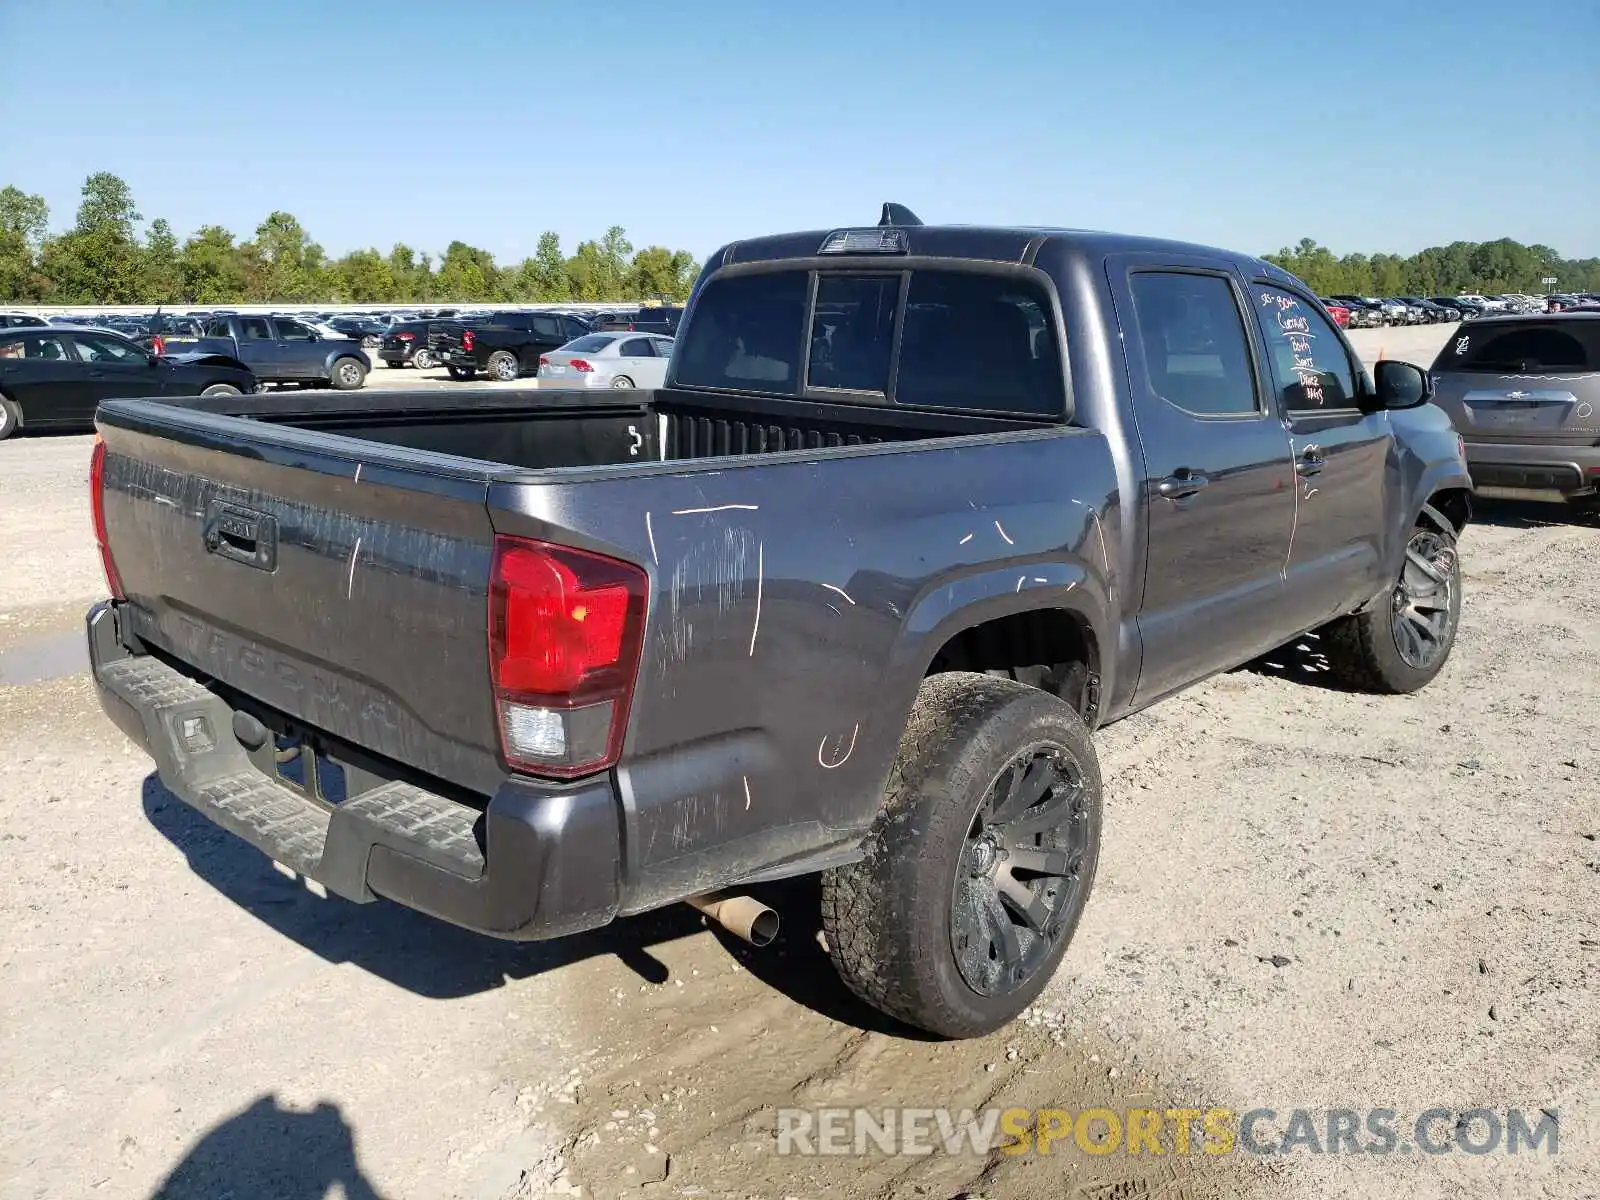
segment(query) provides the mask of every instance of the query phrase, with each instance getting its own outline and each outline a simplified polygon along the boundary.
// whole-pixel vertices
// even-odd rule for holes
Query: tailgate
[[[1460,372],[1437,376],[1435,402],[1448,412],[1458,431],[1473,442],[1508,441],[1592,445],[1600,440],[1600,421],[1595,414],[1600,405],[1600,373],[1562,377],[1504,378]]]
[[[459,325],[439,323],[429,325],[426,340],[427,347],[437,356],[455,352],[461,349],[463,327]]]
[[[105,517],[110,546],[128,596],[126,630],[178,661],[309,727],[478,792],[491,792],[501,778],[487,663],[486,602],[493,534],[483,498],[494,464],[138,401],[112,401],[99,410],[105,445]]]

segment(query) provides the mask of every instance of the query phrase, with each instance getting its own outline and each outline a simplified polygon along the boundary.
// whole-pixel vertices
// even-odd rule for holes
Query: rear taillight
[[[464,350],[469,352],[473,350],[475,340],[473,331],[463,331],[462,344]]]
[[[550,365],[550,361],[548,356],[540,356],[538,362],[540,367],[542,367]]]
[[[89,478],[92,517],[95,537],[109,591],[114,598],[121,601],[126,599],[121,580],[109,547],[104,510],[104,476],[106,452],[106,445],[97,434],[92,453]]]
[[[648,592],[648,577],[641,568],[615,559],[528,539],[496,536],[489,599],[489,652],[501,742],[508,765],[521,771],[564,778],[606,769],[619,758],[632,691],[636,680]]]
[[[586,360],[575,358],[570,360],[569,364],[572,369],[581,373],[585,373],[593,371],[593,367]]]
[[[403,332],[395,335],[401,341],[409,342],[414,340],[416,335],[413,333],[407,332]]]

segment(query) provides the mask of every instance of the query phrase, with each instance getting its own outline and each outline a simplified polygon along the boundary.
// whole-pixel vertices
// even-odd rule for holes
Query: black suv
[[[592,331],[586,321],[572,314],[553,312],[503,311],[463,318],[428,335],[428,349],[447,367],[452,379],[463,380],[472,379],[481,370],[497,381],[508,381],[538,370],[540,356]]]

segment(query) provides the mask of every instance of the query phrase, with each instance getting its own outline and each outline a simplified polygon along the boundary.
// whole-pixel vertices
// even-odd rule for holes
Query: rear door
[[[57,424],[84,423],[92,419],[96,403],[83,367],[78,363],[65,335],[40,330],[0,342],[0,377],[6,391],[21,405],[24,425],[38,427]]]
[[[629,377],[637,387],[650,388],[659,387],[663,385],[665,363],[655,355],[653,338],[645,337],[634,337],[623,341],[618,348],[618,358],[617,373]]]
[[[559,315],[546,313],[534,313],[528,323],[530,334],[523,340],[520,350],[521,367],[525,370],[537,370],[539,355],[564,345],[569,339],[564,336],[564,328]]]
[[[267,318],[254,316],[232,318],[232,325],[237,331],[235,339],[239,356],[260,378],[274,380],[288,378],[284,373],[284,364],[278,350],[276,335]]]
[[[1199,256],[1172,256],[1156,262],[1119,254],[1108,262],[1144,460],[1147,566],[1138,618],[1145,653],[1134,702],[1142,705],[1214,671],[1270,649],[1294,632],[1284,609],[1284,569],[1294,523],[1295,506],[1288,434],[1265,392],[1248,331],[1245,284],[1226,261]]]
[[[1384,413],[1364,413],[1358,405],[1367,388],[1361,363],[1312,297],[1283,283],[1256,280],[1250,290],[1256,320],[1264,345],[1278,412],[1287,427],[1296,475],[1294,534],[1286,556],[1286,607],[1299,628],[1309,628],[1365,602],[1382,587],[1383,535],[1388,526],[1389,460],[1393,439],[1389,417]]]
[[[68,339],[80,363],[86,383],[83,395],[88,410],[80,415],[85,420],[92,420],[95,408],[101,400],[116,398],[140,398],[162,394],[165,377],[164,369],[151,364],[148,353],[133,343],[108,335],[73,333]]]

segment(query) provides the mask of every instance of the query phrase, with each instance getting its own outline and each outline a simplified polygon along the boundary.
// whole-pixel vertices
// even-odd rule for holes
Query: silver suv
[[[1590,510],[1600,509],[1600,312],[1571,312],[1545,315],[1486,317],[1461,326],[1443,347],[1431,368],[1436,387],[1434,401],[1448,413],[1464,440],[1467,462],[1478,494],[1563,501]]]

